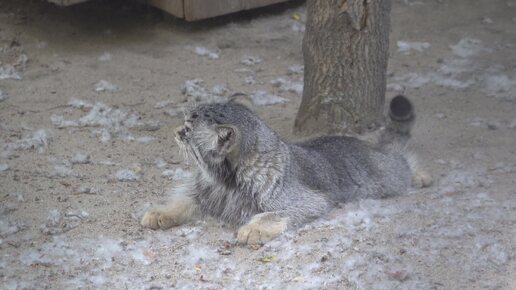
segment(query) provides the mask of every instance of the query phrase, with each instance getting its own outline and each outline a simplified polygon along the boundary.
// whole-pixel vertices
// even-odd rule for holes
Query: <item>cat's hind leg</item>
[[[413,153],[409,152],[405,154],[404,155],[409,165],[412,175],[412,185],[417,188],[422,188],[431,186],[433,183],[433,178],[428,172],[421,168],[418,162],[417,156]]]

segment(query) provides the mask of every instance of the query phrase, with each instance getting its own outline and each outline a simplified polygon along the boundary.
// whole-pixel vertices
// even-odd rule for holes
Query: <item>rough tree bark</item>
[[[302,102],[295,121],[294,132],[303,135],[337,134],[348,132],[360,132],[377,127],[383,120],[383,109],[385,100],[386,74],[388,56],[391,0],[308,0],[306,30],[303,42],[303,51],[305,67],[304,88]]]

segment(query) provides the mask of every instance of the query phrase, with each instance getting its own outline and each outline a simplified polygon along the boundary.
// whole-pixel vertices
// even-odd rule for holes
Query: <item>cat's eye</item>
[[[197,113],[193,113],[191,117],[192,119],[196,119],[198,116],[198,114]]]

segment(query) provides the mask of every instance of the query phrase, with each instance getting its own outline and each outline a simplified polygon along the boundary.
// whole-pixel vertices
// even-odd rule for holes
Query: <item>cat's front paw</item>
[[[254,216],[250,222],[239,229],[237,235],[237,241],[241,244],[248,244],[250,245],[263,244],[277,237],[283,233],[287,228],[287,218],[282,218],[273,213],[263,213]]]
[[[159,209],[151,209],[145,213],[141,221],[141,226],[149,228],[156,230],[157,229],[167,229],[177,225],[175,221],[172,216],[163,211]]]

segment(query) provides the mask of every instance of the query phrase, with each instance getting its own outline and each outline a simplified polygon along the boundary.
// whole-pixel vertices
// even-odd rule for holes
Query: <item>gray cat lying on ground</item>
[[[176,132],[176,141],[189,159],[196,164],[192,177],[175,187],[172,201],[167,205],[146,211],[141,223],[144,227],[166,229],[209,214],[229,224],[240,226],[237,236],[239,242],[245,244],[259,244],[273,239],[289,228],[294,228],[325,214],[338,203],[363,198],[380,198],[405,193],[413,182],[419,186],[429,186],[432,178],[417,168],[415,158],[404,147],[414,120],[413,108],[409,100],[402,96],[397,96],[390,103],[390,121],[377,144],[370,144],[351,137],[331,136],[318,138],[300,143],[286,143],[254,113],[243,105],[231,102],[227,103],[201,104],[185,111],[185,122]]]

